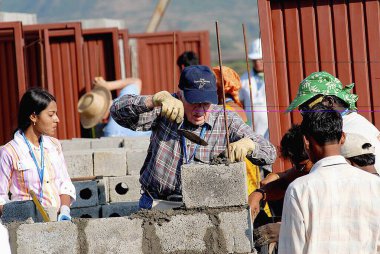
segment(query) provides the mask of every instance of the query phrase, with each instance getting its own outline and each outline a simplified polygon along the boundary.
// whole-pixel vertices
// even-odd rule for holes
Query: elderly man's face
[[[203,125],[208,118],[209,117],[211,104],[209,103],[201,103],[191,104],[187,102],[182,93],[181,94],[181,99],[183,103],[184,107],[184,111],[186,119],[191,123],[198,126]]]

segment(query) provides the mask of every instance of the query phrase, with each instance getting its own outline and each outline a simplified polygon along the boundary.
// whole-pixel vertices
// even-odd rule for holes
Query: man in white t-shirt
[[[263,136],[268,139],[269,138],[268,123],[267,111],[266,98],[264,77],[264,73],[262,57],[261,39],[257,39],[253,41],[251,49],[248,57],[252,60],[253,66],[252,70],[250,71],[251,85],[252,94],[253,100],[253,106],[252,108],[249,86],[249,81],[247,72],[242,75],[241,78],[242,87],[239,94],[239,97],[244,106],[248,120],[248,124],[252,126],[253,121],[255,132]],[[254,113],[254,118],[252,121],[252,110]]]
[[[380,241],[380,222],[379,218],[380,210],[379,200],[380,196],[380,178],[350,165],[341,154],[341,146],[345,141],[345,135],[342,130],[343,120],[338,112],[319,103],[313,110],[304,113],[301,128],[303,135],[303,141],[305,149],[314,165],[311,169],[310,173],[295,180],[289,186],[285,194],[279,242],[279,253],[285,254],[328,253],[340,254],[353,253],[379,253]]]
[[[288,108],[287,111],[292,111],[298,107],[301,113],[309,111],[312,107],[318,103],[321,103],[334,109],[340,112],[343,118],[343,132],[362,134],[375,148],[375,167],[378,173],[380,173],[380,131],[370,122],[367,119],[356,112],[356,102],[359,97],[355,94],[351,94],[350,91],[353,88],[354,84],[347,85],[343,88],[341,81],[327,72],[316,72],[311,74],[300,83],[297,95]]]

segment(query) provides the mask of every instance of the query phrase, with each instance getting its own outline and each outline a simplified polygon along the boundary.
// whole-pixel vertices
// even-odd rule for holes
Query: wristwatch
[[[257,192],[262,194],[263,198],[261,200],[265,201],[266,199],[266,192],[262,189],[259,188],[257,189],[253,192]]]

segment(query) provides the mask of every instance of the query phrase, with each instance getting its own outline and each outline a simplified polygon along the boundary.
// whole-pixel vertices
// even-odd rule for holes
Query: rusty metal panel
[[[342,81],[344,85],[354,82],[355,86],[354,92],[360,96],[357,105],[360,113],[380,128],[380,100],[379,96],[380,90],[378,83],[380,79],[380,50],[378,46],[380,42],[380,12],[379,1],[346,1],[342,0],[332,1],[325,0],[317,1],[307,0],[303,1],[299,0],[282,1],[274,0],[258,0],[258,4],[263,50],[264,69],[266,82],[269,125],[271,141],[278,146],[282,136],[287,130],[291,123],[296,123],[302,121],[299,112],[284,115],[284,111],[296,95],[300,81],[314,71],[327,71],[336,76]],[[283,171],[287,166],[280,159],[275,162],[275,171]]]
[[[131,52],[129,44],[129,37],[128,30],[126,29],[123,29],[119,30],[119,40],[123,41],[122,42],[123,54],[123,58],[125,70],[124,69],[126,78],[127,77],[131,77],[132,70],[131,59]]]
[[[1,22],[0,25],[0,91],[1,95],[0,106],[0,111],[2,114],[2,119],[0,122],[0,144],[3,144],[9,141],[13,138],[13,133],[17,127],[18,103],[22,95],[25,91],[24,67],[23,52],[23,46],[22,27],[21,22]]]
[[[97,76],[101,76],[108,80],[116,80],[121,79],[121,68],[119,56],[119,45],[118,47],[119,32],[117,28],[106,28],[102,29],[87,29],[82,31],[84,43],[83,46],[84,72],[86,91],[89,91],[92,80]]]
[[[34,46],[32,45],[26,50],[27,68],[28,72],[27,77],[30,81],[30,86],[38,85],[43,87],[53,94],[57,100],[60,122],[57,133],[58,139],[69,139],[75,137],[80,137],[81,131],[80,129],[79,118],[76,107],[79,95],[84,88],[83,62],[82,45],[82,33],[80,23],[64,23],[60,24],[47,24],[24,26],[25,36],[29,42],[37,41]],[[28,67],[32,64],[38,65],[38,68]]]
[[[210,65],[209,39],[209,35],[207,31],[187,32],[172,31],[174,32],[167,32],[140,34],[130,34],[130,38],[136,39],[138,47],[138,62],[139,76],[142,80],[143,85],[142,90],[142,94],[152,94],[161,90],[166,90],[172,92],[177,90],[180,71],[176,64],[176,58],[186,50],[191,50],[198,54],[201,64]],[[176,46],[173,47],[175,40]]]

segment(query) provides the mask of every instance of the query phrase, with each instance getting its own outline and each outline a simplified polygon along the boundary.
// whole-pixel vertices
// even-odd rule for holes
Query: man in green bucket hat
[[[370,122],[365,118],[356,112],[357,109],[355,104],[358,98],[358,95],[350,93],[355,84],[351,84],[344,87],[339,79],[328,73],[323,71],[321,72],[314,72],[304,79],[300,84],[296,98],[291,103],[286,112],[290,112],[298,108],[301,114],[303,114],[309,110],[312,110],[313,106],[319,103],[321,103],[341,113],[343,120],[343,130],[344,132],[361,134],[367,138],[375,148],[375,152],[376,158],[375,167],[378,173],[380,172],[380,131]]]
[[[335,96],[335,99],[341,100],[340,102],[344,104],[345,108],[349,110],[356,110],[355,104],[358,98],[357,94],[351,94],[350,92],[354,86],[354,84],[351,84],[343,88],[341,81],[327,72],[314,72],[306,78],[301,82],[298,90],[297,97],[295,98],[287,109],[288,113],[301,105],[300,109],[306,109],[310,104],[314,105],[319,102],[321,102],[324,96]]]

